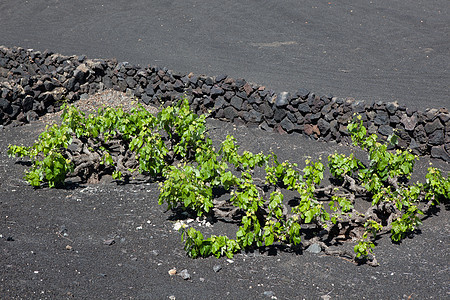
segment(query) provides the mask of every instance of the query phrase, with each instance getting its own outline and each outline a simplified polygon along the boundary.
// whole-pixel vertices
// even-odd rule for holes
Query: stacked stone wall
[[[191,74],[183,74],[155,66],[141,67],[110,59],[89,59],[84,56],[66,56],[48,51],[41,52],[19,48],[0,47],[0,126],[18,125],[32,121],[47,113],[58,111],[64,101],[71,102],[106,89],[114,89],[133,95],[148,105],[169,105],[184,95],[188,97],[192,109],[198,113],[209,112],[212,117],[248,126],[257,126],[265,130],[273,130],[283,133],[297,132],[322,141],[351,142],[346,127],[355,114],[360,115],[369,133],[377,133],[382,139],[394,133],[399,137],[398,148],[409,148],[417,155],[429,155],[450,162],[450,115],[447,108],[429,109],[422,111],[413,110],[394,102],[381,102],[369,103],[352,99],[344,99],[326,95],[320,95],[303,88],[290,92],[276,92],[265,87],[248,82],[240,78],[236,79],[223,75],[213,77]]]

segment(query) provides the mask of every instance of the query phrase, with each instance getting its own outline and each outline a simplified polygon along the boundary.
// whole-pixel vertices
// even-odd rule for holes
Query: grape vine
[[[63,106],[62,124],[49,126],[32,146],[9,145],[8,152],[10,156],[29,157],[33,165],[26,173],[25,178],[33,187],[63,185],[67,176],[78,176],[86,182],[97,182],[102,176],[110,175],[117,180],[126,180],[138,173],[160,181],[159,204],[173,210],[183,209],[202,217],[239,220],[235,236],[215,235],[205,238],[200,231],[183,223],[179,226],[186,253],[193,258],[214,255],[231,257],[239,251],[271,246],[304,247],[316,244],[327,254],[341,256],[358,263],[378,264],[374,251],[376,237],[389,233],[393,242],[399,242],[417,229],[421,222],[421,216],[433,206],[448,202],[450,195],[450,179],[438,169],[430,167],[424,183],[410,183],[416,157],[407,150],[389,151],[387,145],[396,143],[396,136],[390,136],[387,143],[380,143],[376,134],[369,135],[359,116],[347,125],[353,144],[367,152],[368,156],[366,163],[352,155],[330,154],[327,165],[320,161],[307,161],[303,169],[288,161],[279,162],[276,155],[241,151],[234,137],[228,135],[217,151],[207,134],[206,115],[199,116],[190,111],[188,99],[183,98],[175,105],[164,108],[155,117],[140,105],[128,112],[122,109],[102,108],[95,114],[86,115],[72,106]],[[334,247],[344,241],[355,243],[353,253]],[[322,186],[326,166],[334,179],[332,185]],[[368,208],[360,213],[355,207],[357,201],[369,202]],[[286,198],[286,190],[298,193],[295,201]],[[214,191],[220,189],[228,196],[219,199]],[[316,232],[313,237],[306,237],[305,230]],[[261,179],[254,174],[265,174]]]

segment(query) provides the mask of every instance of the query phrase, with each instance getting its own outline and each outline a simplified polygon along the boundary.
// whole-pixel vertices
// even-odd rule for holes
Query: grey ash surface
[[[232,263],[224,258],[190,259],[184,253],[179,233],[172,229],[171,213],[157,203],[158,185],[139,183],[120,185],[113,182],[96,185],[70,185],[65,189],[33,189],[21,179],[26,166],[5,155],[8,143],[30,144],[44,128],[43,121],[19,127],[0,130],[0,262],[0,294],[2,299],[168,299],[171,295],[178,299],[261,299],[273,297],[280,299],[441,299],[449,296],[448,275],[449,211],[442,207],[436,214],[424,220],[420,233],[398,245],[392,243],[387,235],[379,240],[376,253],[380,266],[375,268],[366,265],[358,266],[339,258],[305,252],[297,254],[288,252],[241,253],[235,256]],[[317,159],[335,151],[350,153],[356,150],[332,143],[325,144],[306,139],[299,135],[278,135],[209,119],[210,134],[215,142],[222,140],[227,134],[233,134],[244,149],[256,152],[273,150],[280,158],[302,163],[307,156]],[[417,177],[422,177],[431,159],[423,157],[416,166]],[[191,278],[186,281],[180,276],[169,276],[168,271],[173,268],[179,272],[186,269]],[[220,221],[209,228],[195,226],[207,234],[224,229]],[[449,165],[436,160],[434,164],[448,172]]]
[[[188,0],[182,1],[122,1],[116,0],[100,2],[87,0],[71,1],[41,0],[29,1],[4,0],[0,4],[0,45],[49,50],[67,55],[86,55],[91,58],[113,58],[144,66],[151,64],[186,73],[205,74],[209,76],[224,74],[266,86],[271,90],[292,92],[302,87],[318,93],[369,101],[397,101],[402,105],[417,109],[449,107],[450,58],[449,43],[450,5],[448,0],[395,1],[391,0],[336,1],[298,0],[278,1],[269,0],[257,1]]]

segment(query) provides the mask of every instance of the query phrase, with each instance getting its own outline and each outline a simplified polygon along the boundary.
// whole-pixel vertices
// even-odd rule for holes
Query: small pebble
[[[268,297],[272,297],[270,298],[274,297],[274,292],[272,291],[264,291],[264,296]]]
[[[108,245],[109,246],[114,244],[115,242],[115,240],[113,239],[107,239],[109,240],[104,240],[103,244]]]
[[[307,251],[311,253],[317,254],[321,252],[322,250],[320,245],[315,243],[311,245],[307,248],[306,252]]]
[[[191,278],[190,274],[188,273],[187,269],[185,269],[181,271],[178,275],[182,277],[185,280],[187,280]]]
[[[60,227],[59,234],[63,234],[62,235],[67,233],[67,229],[65,225],[63,225]]]
[[[219,272],[222,268],[222,266],[220,265],[215,265],[213,268],[213,269],[215,272]]]
[[[172,268],[174,269],[170,269],[168,272],[170,276],[172,276],[176,274],[177,273],[176,268]]]

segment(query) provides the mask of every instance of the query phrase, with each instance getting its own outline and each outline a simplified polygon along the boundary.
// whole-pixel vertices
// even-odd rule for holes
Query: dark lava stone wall
[[[446,108],[436,109],[428,109],[423,112],[410,109],[395,102],[384,102],[368,103],[351,99],[343,99],[327,95],[321,96],[303,88],[291,93],[285,92],[278,93],[265,87],[247,82],[243,79],[234,79],[224,75],[212,77],[177,73],[167,69],[151,66],[145,68],[114,60],[88,59],[84,56],[65,56],[47,51],[42,52],[17,48],[8,48],[0,46],[0,126],[17,125],[30,122],[45,114],[57,111],[64,101],[74,101],[105,89],[113,89],[132,94],[146,104],[161,105],[169,105],[184,95],[188,97],[192,108],[196,113],[210,112],[212,117],[250,126],[257,126],[265,130],[273,130],[283,133],[298,132],[317,140],[343,142],[351,142],[346,127],[355,114],[361,115],[365,125],[370,133],[377,133],[382,139],[395,132],[399,139],[398,148],[409,148],[416,154],[432,156],[450,162],[450,114]]]

